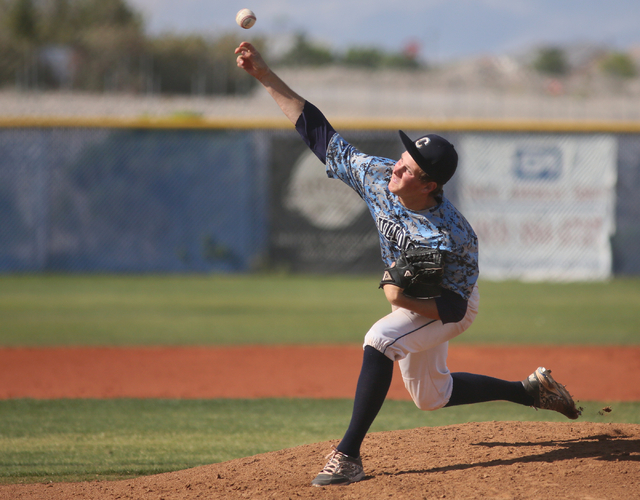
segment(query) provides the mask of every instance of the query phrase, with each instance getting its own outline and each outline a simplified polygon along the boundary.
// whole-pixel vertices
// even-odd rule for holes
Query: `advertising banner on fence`
[[[553,280],[558,281],[607,279],[611,274],[612,264],[610,238],[615,228],[616,141],[614,136],[596,135],[469,134],[462,137],[460,142],[461,168],[459,173],[460,207],[477,232],[480,246],[480,273],[482,278],[493,279]]]
[[[367,273],[381,270],[380,248],[377,231],[365,204],[353,190],[338,180],[328,178],[323,164],[307,147],[295,133],[282,138],[274,138],[272,145],[272,185],[270,243],[270,260],[275,267],[297,272],[330,273]],[[383,138],[377,139],[370,134],[365,138],[355,135],[354,145],[367,153],[394,158],[399,155],[400,141],[388,133]]]
[[[638,251],[640,247],[640,198],[638,194],[640,190],[640,135],[623,135],[617,137],[618,151],[617,165],[618,169],[618,179],[616,193],[617,197],[616,204],[616,231],[612,240],[614,273],[625,275],[640,275],[640,255]]]

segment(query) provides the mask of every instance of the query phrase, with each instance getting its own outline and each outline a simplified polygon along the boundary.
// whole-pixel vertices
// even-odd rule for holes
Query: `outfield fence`
[[[0,121],[0,272],[247,272],[261,270],[321,273],[367,273],[380,271],[378,236],[369,213],[356,195],[338,181],[327,180],[323,167],[285,121],[105,120],[14,118]],[[335,122],[335,126],[351,142],[366,153],[396,158],[402,153],[398,127],[417,137],[426,132],[439,132],[452,140],[460,153],[460,170],[444,191],[475,226],[480,241],[481,273],[487,279],[578,280],[640,274],[640,200],[640,123],[448,121]]]

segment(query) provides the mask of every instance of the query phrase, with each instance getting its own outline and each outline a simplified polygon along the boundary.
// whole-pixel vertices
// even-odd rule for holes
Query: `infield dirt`
[[[369,434],[362,449],[366,480],[346,487],[312,488],[309,482],[322,467],[333,442],[318,443],[186,470],[122,481],[15,485],[0,485],[0,499],[152,499],[156,500],[217,499],[410,499],[433,498],[456,499],[640,499],[640,426],[631,424],[599,424],[576,421],[561,423],[529,422],[485,422]],[[0,348],[0,398],[123,397],[352,397],[362,352],[359,346],[290,348],[282,347],[221,348],[47,349]],[[513,348],[456,345],[451,348],[449,368],[519,380],[540,365],[551,369],[558,380],[565,383],[578,400],[640,400],[640,347],[541,347]],[[407,399],[400,378],[396,375],[390,398]],[[334,384],[325,377],[334,371],[343,383]],[[252,374],[248,379],[239,377],[239,372]],[[332,394],[327,388],[337,387],[341,390]]]

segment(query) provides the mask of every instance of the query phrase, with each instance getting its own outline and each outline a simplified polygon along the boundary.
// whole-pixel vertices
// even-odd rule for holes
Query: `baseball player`
[[[351,421],[342,440],[329,456],[325,466],[312,482],[313,486],[344,485],[359,481],[365,477],[359,448],[383,404],[392,380],[394,361],[398,362],[405,386],[419,409],[432,410],[455,405],[501,400],[559,412],[571,419],[576,419],[580,414],[571,396],[562,385],[554,381],[549,370],[541,367],[522,381],[506,381],[487,376],[467,373],[451,373],[447,367],[448,342],[469,328],[478,312],[478,243],[473,228],[443,194],[443,187],[456,171],[458,156],[453,145],[439,135],[431,134],[413,140],[399,130],[401,141],[406,149],[397,161],[367,155],[357,150],[336,132],[318,109],[289,88],[269,67],[255,48],[249,42],[242,42],[236,50],[238,66],[257,79],[273,98],[310,148],[325,165],[328,177],[341,180],[355,190],[367,205],[378,229],[382,258],[385,268],[380,285],[391,307],[391,313],[376,322],[365,336],[361,371],[357,384]],[[421,251],[434,252],[437,258],[426,263],[411,260]],[[424,288],[414,278],[426,272],[428,282]]]

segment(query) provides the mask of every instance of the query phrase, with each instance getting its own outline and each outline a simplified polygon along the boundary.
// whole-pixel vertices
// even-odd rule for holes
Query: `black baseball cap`
[[[458,161],[458,156],[453,145],[441,136],[434,134],[428,134],[419,138],[415,141],[411,140],[402,130],[399,130],[400,137],[407,151],[418,165],[428,176],[439,184],[444,185],[454,174],[456,170]]]

